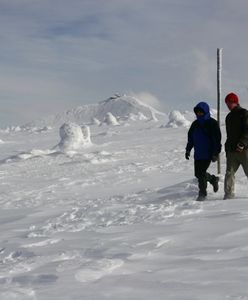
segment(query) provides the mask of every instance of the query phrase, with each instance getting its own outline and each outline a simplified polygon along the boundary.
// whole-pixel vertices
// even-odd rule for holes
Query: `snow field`
[[[1,191],[0,202],[2,210],[0,214],[1,234],[0,257],[0,299],[132,299],[202,299],[248,299],[246,284],[247,272],[247,225],[248,221],[246,192],[247,180],[240,171],[237,175],[238,198],[233,201],[222,201],[223,193],[223,175],[220,179],[220,191],[215,195],[210,186],[208,200],[202,204],[194,201],[197,194],[197,184],[193,176],[193,160],[185,161],[184,155],[187,127],[161,127],[161,123],[152,121],[132,123],[127,126],[103,126],[94,125],[90,127],[92,145],[88,147],[74,147],[73,152],[53,150],[59,142],[60,136],[56,128],[40,132],[2,132],[0,138],[6,142],[1,145],[0,185]],[[209,169],[216,174],[216,163]],[[224,170],[224,155],[221,162]]]

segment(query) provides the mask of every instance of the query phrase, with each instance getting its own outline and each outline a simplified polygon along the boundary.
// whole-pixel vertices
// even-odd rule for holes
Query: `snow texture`
[[[27,130],[1,130],[0,173],[0,231],[1,235],[0,250],[0,300],[66,300],[70,299],[105,300],[151,300],[243,300],[248,299],[247,280],[248,273],[247,256],[248,214],[247,179],[242,170],[238,171],[236,178],[236,199],[223,201],[223,172],[220,176],[220,189],[216,194],[209,185],[207,200],[201,203],[195,201],[198,191],[197,183],[193,174],[193,160],[185,161],[184,154],[188,128],[184,126],[185,122],[178,123],[178,113],[172,113],[169,121],[177,126],[163,127],[164,119],[153,122],[128,119],[129,126],[93,125],[81,128],[82,122],[62,122],[58,128],[54,127],[47,130],[32,130],[32,126]],[[225,154],[221,153],[221,171],[225,171]],[[211,164],[209,171],[216,175],[216,164]],[[143,109],[132,113],[137,116],[144,113]]]

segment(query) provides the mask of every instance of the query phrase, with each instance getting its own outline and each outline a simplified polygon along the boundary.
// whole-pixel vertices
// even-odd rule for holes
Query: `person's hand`
[[[216,162],[218,159],[218,155],[213,155],[211,159],[212,162]]]
[[[188,152],[187,150],[185,153],[185,159],[188,160],[189,160],[190,154],[189,150]]]
[[[236,151],[235,149],[236,152],[241,153],[244,149],[244,145],[242,143],[238,143],[236,147]]]

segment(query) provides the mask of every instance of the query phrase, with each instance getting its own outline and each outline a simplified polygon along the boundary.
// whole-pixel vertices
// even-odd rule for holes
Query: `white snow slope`
[[[141,100],[129,95],[119,95],[117,94],[109,98],[96,104],[83,105],[73,109],[59,113],[56,116],[52,115],[40,120],[36,120],[30,123],[25,125],[25,127],[33,127],[56,126],[61,125],[62,122],[75,122],[79,124],[86,123],[97,123],[93,120],[98,120],[103,123],[109,113],[119,120],[136,119],[155,120],[155,121],[159,118],[164,117],[165,114],[142,102]]]
[[[193,175],[193,159],[186,161],[184,157],[187,130],[184,126],[175,128],[163,127],[165,122],[140,122],[100,127],[95,125],[90,127],[92,145],[70,153],[53,150],[60,140],[58,129],[40,131],[0,132],[0,191],[0,230],[1,234],[0,253],[0,300],[39,300],[118,300],[165,300],[248,300],[248,213],[247,180],[241,169],[236,176],[237,199],[223,201],[223,174],[220,179],[220,190],[215,195],[209,185],[207,201],[200,203],[196,202],[197,184]],[[221,154],[222,173],[224,173],[225,156]],[[216,164],[212,164],[210,171],[216,174]]]

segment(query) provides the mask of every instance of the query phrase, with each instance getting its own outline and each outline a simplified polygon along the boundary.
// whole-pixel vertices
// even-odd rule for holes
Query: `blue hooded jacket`
[[[193,147],[194,149],[194,159],[199,160],[211,160],[212,156],[217,156],[221,150],[221,134],[219,126],[217,121],[210,116],[209,105],[205,102],[199,102],[194,108],[194,113],[199,109],[203,111],[205,115],[196,115],[197,119],[192,123],[188,133],[188,140],[186,148],[186,152],[190,152]]]

